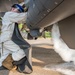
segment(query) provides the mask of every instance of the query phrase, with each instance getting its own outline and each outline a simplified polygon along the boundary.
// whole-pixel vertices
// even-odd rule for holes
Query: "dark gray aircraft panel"
[[[27,14],[28,18],[27,21],[28,19],[27,23],[30,28],[32,28],[30,26],[34,27],[33,26],[35,27],[38,22],[40,22],[44,17],[45,19],[45,15],[46,17],[48,13],[49,13],[60,4],[63,0],[30,0],[30,4],[28,12],[28,16]],[[30,24],[29,22],[30,20]]]
[[[30,29],[40,29],[40,28],[48,26],[53,24],[54,23],[59,21],[65,18],[74,14],[75,14],[75,0],[30,0],[30,2],[27,18],[27,24]]]

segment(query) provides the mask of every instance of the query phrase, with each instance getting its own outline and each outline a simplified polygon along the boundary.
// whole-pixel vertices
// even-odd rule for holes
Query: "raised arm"
[[[26,21],[27,16],[27,12],[23,13],[17,13],[11,12],[9,15],[9,19],[11,22],[15,22],[19,23],[25,21]]]

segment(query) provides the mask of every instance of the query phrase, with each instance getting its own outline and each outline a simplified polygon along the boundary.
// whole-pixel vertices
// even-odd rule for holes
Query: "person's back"
[[[11,39],[13,33],[15,22],[17,22],[17,23],[22,20],[25,20],[26,18],[27,13],[18,13],[11,11],[8,12],[7,11],[2,19],[2,23],[1,34],[1,42],[3,42]]]

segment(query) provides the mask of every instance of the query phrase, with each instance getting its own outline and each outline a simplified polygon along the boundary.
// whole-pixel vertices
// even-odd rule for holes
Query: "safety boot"
[[[15,65],[13,65],[13,60],[11,55],[8,55],[6,59],[3,61],[2,65],[9,70],[16,70],[17,68],[17,66]]]

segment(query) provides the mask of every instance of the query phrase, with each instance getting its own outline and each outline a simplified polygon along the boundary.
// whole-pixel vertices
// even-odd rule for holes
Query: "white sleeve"
[[[11,22],[15,22],[19,23],[23,21],[26,21],[27,15],[27,13],[13,13],[9,15],[9,19]]]

